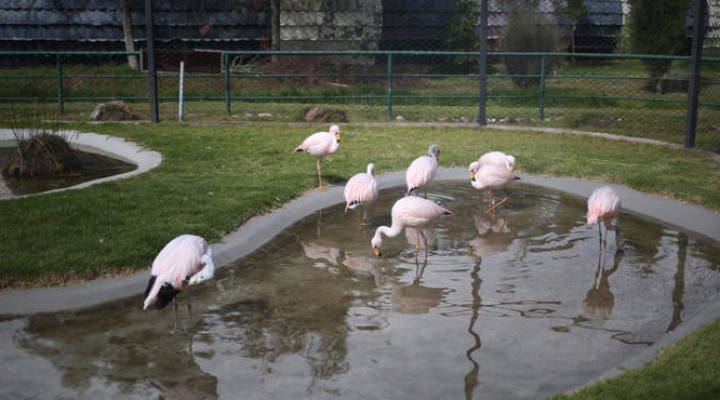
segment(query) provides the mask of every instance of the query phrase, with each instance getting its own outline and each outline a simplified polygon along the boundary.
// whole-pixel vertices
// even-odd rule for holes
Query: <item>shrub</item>
[[[502,52],[555,52],[557,45],[557,36],[555,27],[547,24],[536,12],[530,12],[520,4],[516,4],[509,12],[507,25],[501,46]],[[516,87],[525,88],[538,85],[540,81],[541,64],[542,60],[537,56],[504,56],[504,63]],[[557,62],[557,57],[550,57],[547,62]]]

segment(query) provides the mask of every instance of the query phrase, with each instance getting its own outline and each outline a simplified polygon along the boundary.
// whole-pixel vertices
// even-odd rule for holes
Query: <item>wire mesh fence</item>
[[[673,16],[682,23],[683,35],[674,51],[636,55],[630,34],[631,9],[642,1],[586,0],[582,3],[556,0],[488,1],[487,34],[481,35],[481,0],[410,1],[400,0],[296,2],[276,0],[190,1],[148,0],[152,13],[160,120],[169,121],[289,121],[360,122],[397,120],[419,122],[479,122],[563,127],[654,138],[682,143],[685,133],[691,73],[692,28],[695,22],[692,0],[681,2],[686,14]],[[38,0],[28,3],[0,0],[0,108],[6,120],[8,110],[41,104],[70,120],[149,118],[147,4],[139,0],[81,2]],[[720,152],[720,0],[704,1],[702,54],[696,146]],[[486,121],[479,121],[481,73],[487,71]],[[479,64],[480,37],[486,37],[489,51],[486,65]]]

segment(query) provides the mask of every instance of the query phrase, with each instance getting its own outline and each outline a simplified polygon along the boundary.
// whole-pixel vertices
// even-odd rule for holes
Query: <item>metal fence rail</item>
[[[410,120],[478,120],[482,104],[486,107],[489,121],[537,123],[573,118],[578,128],[591,130],[584,123],[611,131],[618,126],[605,126],[609,120],[624,121],[622,134],[632,134],[631,120],[636,124],[657,124],[658,138],[676,141],[683,133],[690,75],[690,57],[616,54],[488,52],[488,65],[481,66],[478,52],[370,51],[223,51],[216,73],[185,73],[181,91],[179,74],[174,71],[159,71],[157,78],[163,119],[174,119],[174,105],[180,103],[179,95],[182,90],[185,120],[231,120],[256,118],[261,114],[267,119],[302,120],[304,110],[312,106],[341,107],[352,113],[352,121],[387,119],[402,116]],[[140,118],[146,117],[150,98],[147,72],[130,70],[123,62],[127,56],[142,57],[141,52],[19,52],[0,52],[0,57],[34,59],[30,68],[0,70],[0,110],[31,103],[57,104],[57,112],[66,119],[87,120],[91,106],[111,100],[120,100],[131,104]],[[702,61],[701,90],[698,103],[700,132],[712,141],[702,145],[716,151],[720,149],[720,58],[704,57]],[[672,74],[662,79],[668,90],[664,93],[656,93],[649,89],[650,76],[640,64],[647,59],[666,59],[673,63]],[[236,116],[234,110],[285,108],[295,109],[283,117],[268,116],[268,112],[245,112]],[[514,60],[522,60],[533,67],[521,74],[507,67]],[[481,98],[481,67],[487,68],[486,98]]]

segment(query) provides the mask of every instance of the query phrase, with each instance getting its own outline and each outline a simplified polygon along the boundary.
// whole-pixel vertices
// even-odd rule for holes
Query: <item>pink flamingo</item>
[[[423,229],[443,215],[454,215],[451,211],[429,200],[414,196],[406,196],[396,201],[392,208],[391,213],[392,222],[390,227],[385,226],[381,226],[377,228],[371,243],[374,252],[377,256],[381,256],[382,234],[388,237],[396,237],[405,227],[417,228],[415,257],[419,250],[420,235],[424,241],[425,257],[427,260],[427,239]]]
[[[344,195],[346,202],[345,213],[349,209],[354,209],[360,205],[363,209],[363,219],[366,219],[366,210],[378,197],[378,186],[375,177],[375,167],[373,163],[368,163],[366,172],[356,174],[350,178],[344,189]],[[361,221],[359,210],[358,212],[358,220]]]
[[[485,164],[490,164],[505,165],[509,171],[514,172],[515,160],[514,156],[505,153],[500,151],[492,151],[484,154],[479,158],[478,162]]]
[[[406,172],[406,176],[407,190],[405,195],[408,196],[415,190],[423,186],[425,190],[425,198],[427,198],[427,186],[434,177],[437,171],[439,159],[440,149],[438,145],[434,144],[429,147],[427,156],[420,156],[413,161]]]
[[[624,247],[624,243],[619,228],[613,226],[612,222],[620,213],[622,208],[620,199],[612,188],[608,186],[604,186],[596,189],[592,192],[587,202],[588,206],[587,223],[591,225],[598,224],[598,229],[601,243],[606,245],[606,241],[602,237],[600,221],[604,223],[606,227],[605,235],[607,236],[607,230],[611,229],[616,231],[616,243],[621,251]]]
[[[190,292],[190,287],[213,278],[215,269],[212,258],[212,249],[203,238],[195,235],[184,234],[172,239],[159,253],[152,264],[151,275],[145,293],[144,308],[145,310],[154,305],[158,309],[163,309],[172,299],[175,307],[175,327],[177,331],[177,311],[178,307],[176,295],[184,289],[188,288],[188,311],[192,319]]]
[[[338,125],[331,125],[329,132],[317,132],[307,137],[299,146],[294,149],[293,154],[297,152],[305,152],[317,158],[316,168],[317,167],[319,186],[318,188],[321,192],[326,190],[322,185],[322,165],[321,165],[323,157],[333,154],[339,149],[341,135],[340,134],[340,129]]]
[[[505,198],[496,204],[494,200],[493,189],[501,189],[508,184],[516,180],[522,179],[514,173],[503,164],[486,164],[475,161],[469,165],[469,171],[471,184],[475,189],[480,190],[488,189],[489,191],[491,206],[486,213],[492,213],[499,206],[508,200],[507,195],[503,192]]]

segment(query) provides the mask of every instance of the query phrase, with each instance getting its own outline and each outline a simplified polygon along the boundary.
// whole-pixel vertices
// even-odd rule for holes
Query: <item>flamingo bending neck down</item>
[[[427,156],[420,156],[413,161],[406,172],[406,178],[407,190],[404,196],[408,196],[414,191],[421,187],[424,187],[425,194],[425,198],[427,198],[427,186],[434,177],[438,168],[440,149],[438,145],[434,144],[429,147]]]
[[[414,196],[407,196],[396,201],[392,208],[391,213],[392,222],[390,227],[386,226],[381,226],[377,228],[371,243],[374,252],[377,256],[381,256],[382,236],[383,234],[389,238],[397,236],[405,227],[417,228],[417,232],[415,253],[416,257],[419,250],[420,235],[424,241],[425,257],[427,260],[427,238],[423,229],[440,217],[444,215],[453,215],[453,212],[429,200]]]
[[[187,288],[188,296],[188,313],[192,319],[190,292],[190,287],[213,278],[215,269],[212,257],[212,249],[202,237],[186,234],[177,237],[170,241],[157,255],[152,265],[151,274],[145,293],[145,298],[143,308],[145,310],[152,306],[158,309],[164,308],[169,302],[173,300],[175,311],[175,330],[177,330],[177,294]]]
[[[318,174],[318,188],[321,192],[326,190],[322,185],[322,161],[323,157],[333,154],[339,149],[340,141],[341,137],[340,133],[340,129],[338,125],[332,125],[328,132],[317,132],[309,136],[298,146],[294,149],[293,154],[297,152],[305,152],[317,158],[316,166]]]

